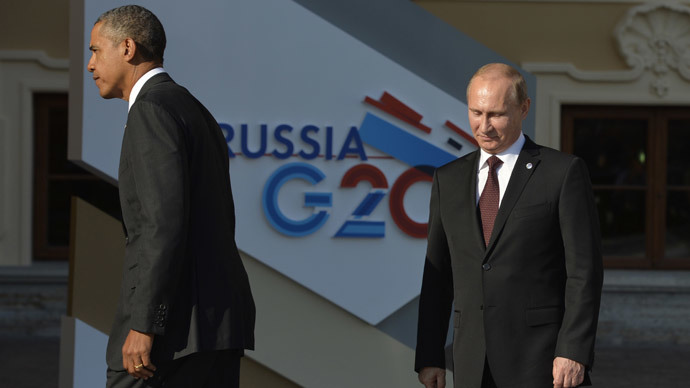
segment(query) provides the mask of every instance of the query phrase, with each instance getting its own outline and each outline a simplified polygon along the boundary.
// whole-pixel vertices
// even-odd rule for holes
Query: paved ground
[[[618,348],[610,347],[597,349],[595,365],[592,375],[593,386],[599,388],[673,388],[690,387],[690,347],[672,347],[658,348],[652,347]]]
[[[596,388],[673,388],[690,386],[690,347],[667,347],[663,348],[643,347],[606,347],[597,349],[597,359],[592,379]],[[0,336],[0,388],[56,388],[58,384],[58,368],[59,338],[38,338],[16,337],[7,338]]]
[[[12,337],[8,338],[0,337],[0,387],[5,388],[58,388],[59,339],[54,337],[48,338]]]

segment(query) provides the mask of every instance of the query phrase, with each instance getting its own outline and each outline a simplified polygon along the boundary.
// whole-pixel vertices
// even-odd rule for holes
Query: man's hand
[[[427,388],[446,388],[445,379],[446,373],[445,369],[434,367],[426,367],[422,368],[418,375],[419,381]]]
[[[153,334],[139,332],[131,329],[122,348],[123,362],[123,366],[132,377],[147,379],[152,376],[156,368],[151,362],[150,357],[154,336]]]
[[[561,357],[556,357],[553,362],[553,373],[554,381],[553,379],[554,388],[567,388],[576,387],[583,382],[585,369],[584,365],[569,359]]]

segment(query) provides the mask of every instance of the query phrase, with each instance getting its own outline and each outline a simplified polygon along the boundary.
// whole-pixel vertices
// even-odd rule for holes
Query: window
[[[119,205],[117,191],[115,187],[93,175],[67,160],[68,97],[66,93],[36,93],[33,98],[35,135],[34,140],[34,198],[33,221],[33,260],[68,260],[70,230],[70,215],[71,195],[77,195],[111,214],[119,214]]]
[[[690,268],[690,108],[613,106],[562,106],[562,150],[579,156],[585,160],[589,169],[600,219],[603,252],[606,266],[610,268]]]

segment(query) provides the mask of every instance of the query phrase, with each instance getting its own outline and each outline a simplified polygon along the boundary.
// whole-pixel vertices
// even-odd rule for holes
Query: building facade
[[[588,163],[600,212],[606,269],[598,343],[610,345],[643,344],[687,345],[690,341],[690,189],[690,157],[684,147],[690,140],[690,2],[573,0],[569,1],[417,0],[413,4],[536,76],[536,97],[532,103],[535,142],[582,156]],[[70,29],[81,28],[82,1],[11,0],[3,2],[0,14],[0,277],[6,289],[23,284],[68,284],[70,202],[66,192],[80,194],[92,203],[111,195],[112,182],[100,182],[85,165],[56,167],[56,160],[65,158],[67,144],[66,119],[69,112],[70,74],[80,78],[86,63],[73,63],[70,51],[84,48],[70,46]],[[247,255],[246,259],[259,305],[272,299],[270,290],[280,289],[284,305],[299,306],[300,315],[278,309],[259,317],[259,322],[279,321],[302,328],[302,339],[278,337],[274,326],[267,324],[257,326],[258,349],[246,375],[272,379],[271,386],[312,385],[328,380],[328,386],[352,386],[344,377],[379,357],[387,357],[386,374],[399,376],[411,386],[417,386],[412,370],[412,351],[405,334],[381,327],[373,327]],[[88,313],[91,303],[75,295],[76,289],[72,284],[69,316],[84,315],[93,328],[106,332],[109,322]],[[317,376],[308,376],[315,371],[299,367],[326,349],[342,348],[340,357],[361,361],[346,369],[324,356]],[[99,246],[82,246],[81,255],[98,255]],[[111,228],[109,220],[86,229]],[[415,300],[399,314],[413,314]],[[406,39],[421,33],[411,24]],[[361,357],[362,349],[371,349],[371,358]],[[72,251],[78,251],[79,240],[72,240]],[[351,333],[350,338],[337,338],[341,332]],[[394,4],[388,11],[391,16],[397,15]],[[372,347],[388,349],[377,354]],[[72,237],[80,235],[76,225]]]

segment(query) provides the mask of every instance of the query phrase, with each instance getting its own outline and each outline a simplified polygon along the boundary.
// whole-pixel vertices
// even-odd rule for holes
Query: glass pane
[[[573,123],[574,127],[574,154],[584,159],[587,164],[593,185],[646,185],[647,147],[647,131],[648,123],[646,119],[575,119]]]
[[[604,256],[619,256],[641,258],[646,256],[645,231],[645,190],[595,190],[595,199],[598,208],[602,237],[602,252]]]
[[[690,120],[669,120],[668,125],[668,142],[667,185],[679,185],[690,186],[690,154],[688,151],[688,145],[690,145]]]
[[[668,192],[667,199],[666,226],[666,235],[665,258],[690,258],[690,190],[674,190]]]

